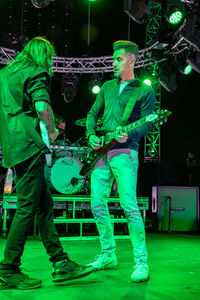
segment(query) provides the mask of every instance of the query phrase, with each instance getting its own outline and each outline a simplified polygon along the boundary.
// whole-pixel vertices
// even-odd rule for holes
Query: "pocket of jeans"
[[[129,155],[133,163],[138,166],[138,152],[132,149],[128,149]]]

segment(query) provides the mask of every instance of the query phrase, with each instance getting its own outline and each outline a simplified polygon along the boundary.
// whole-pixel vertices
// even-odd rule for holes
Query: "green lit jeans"
[[[97,227],[100,237],[102,252],[114,252],[116,249],[116,245],[114,235],[107,203],[107,200],[110,194],[114,177],[117,182],[121,207],[123,208],[128,224],[129,233],[133,247],[134,261],[135,263],[142,262],[147,262],[147,253],[145,239],[145,233],[144,224],[138,207],[136,194],[138,163],[138,154],[136,151],[129,149],[114,149],[109,151],[95,166],[91,176],[91,193],[92,203],[91,203],[93,215],[96,221]]]
[[[44,158],[42,154],[38,159],[38,153],[26,161],[25,161],[15,166],[16,178],[15,182],[17,185],[16,191],[17,195],[17,209],[9,231],[3,260],[0,265],[0,269],[18,269],[21,263],[21,259],[24,249],[24,245],[33,225],[35,216],[37,214],[38,225],[42,241],[46,249],[47,253],[50,257],[50,261],[55,262],[67,258],[67,254],[63,252],[63,248],[60,242],[53,220],[53,201],[44,177]],[[30,169],[30,165],[34,162],[33,166]],[[29,171],[25,176],[28,169]]]

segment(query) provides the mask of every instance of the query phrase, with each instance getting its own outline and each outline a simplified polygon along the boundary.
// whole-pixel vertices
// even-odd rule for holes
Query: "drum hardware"
[[[71,180],[71,184],[74,186],[75,186],[79,183],[78,182],[82,180],[83,179],[78,179],[77,177],[73,177]]]
[[[79,173],[82,167],[82,163],[86,158],[88,154],[92,149],[86,146],[82,146],[84,140],[85,143],[85,137],[81,137],[80,139],[73,144],[71,143],[70,145],[64,141],[60,140],[55,142],[51,144],[50,149],[52,156],[52,167],[46,167],[45,174],[48,186],[52,193],[70,194],[81,193],[85,194],[89,194],[90,184],[90,176],[80,176]]]
[[[75,121],[75,125],[79,126],[84,127],[86,126],[86,122],[87,118],[81,118],[83,119],[79,119]],[[103,122],[102,118],[99,118],[96,125],[101,125]]]

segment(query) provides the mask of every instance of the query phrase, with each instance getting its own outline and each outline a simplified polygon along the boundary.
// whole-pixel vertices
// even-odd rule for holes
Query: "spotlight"
[[[191,65],[186,61],[186,57],[182,55],[183,56],[181,56],[177,58],[178,68],[181,74],[182,73],[184,75],[189,75],[191,73],[192,69]]]
[[[168,19],[169,17],[169,22],[172,24],[177,24],[182,20],[183,16],[183,15],[179,8],[174,6],[170,8],[170,13]]]
[[[157,82],[156,75],[155,67],[156,65],[149,67],[144,69],[140,71],[139,75],[139,79],[144,83],[150,86],[151,86],[155,83]]]
[[[160,67],[160,71],[159,80],[162,86],[169,92],[173,92],[175,91],[177,87],[176,82],[176,78],[175,63],[169,61],[165,61]]]
[[[166,17],[168,22],[173,25],[179,24],[183,19],[185,12],[185,7],[183,3],[179,3],[181,2],[178,0],[168,0],[167,3]]]
[[[94,94],[98,94],[100,90],[100,88],[102,84],[101,80],[102,82],[102,80],[98,75],[94,75],[91,79],[89,83],[89,90]]]
[[[77,76],[65,76],[62,81],[62,94],[64,98],[65,102],[69,103],[73,100],[77,93],[77,86],[78,80]]]
[[[153,79],[151,75],[147,74],[142,75],[142,79],[141,77],[142,82],[150,86],[152,85],[152,83]]]
[[[200,73],[200,51],[196,51],[192,53],[191,54],[187,59],[187,61],[190,65],[196,72]]]
[[[143,81],[144,83],[150,86],[152,85],[151,79],[147,78],[146,77]]]
[[[43,8],[49,5],[53,0],[31,0],[31,4],[32,3],[34,7],[39,8]]]
[[[147,21],[149,13],[149,10],[145,0],[124,0],[123,4],[123,8],[126,13],[136,22],[140,24],[144,24]]]

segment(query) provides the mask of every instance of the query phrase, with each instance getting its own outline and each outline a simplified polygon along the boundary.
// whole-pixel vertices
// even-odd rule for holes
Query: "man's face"
[[[60,122],[59,124],[57,124],[56,128],[58,129],[65,130],[66,126],[66,123],[64,121]]]
[[[125,75],[133,69],[132,59],[126,54],[124,49],[118,49],[120,50],[115,50],[113,54],[113,61],[114,73],[114,77],[118,77],[123,78],[124,76]]]

